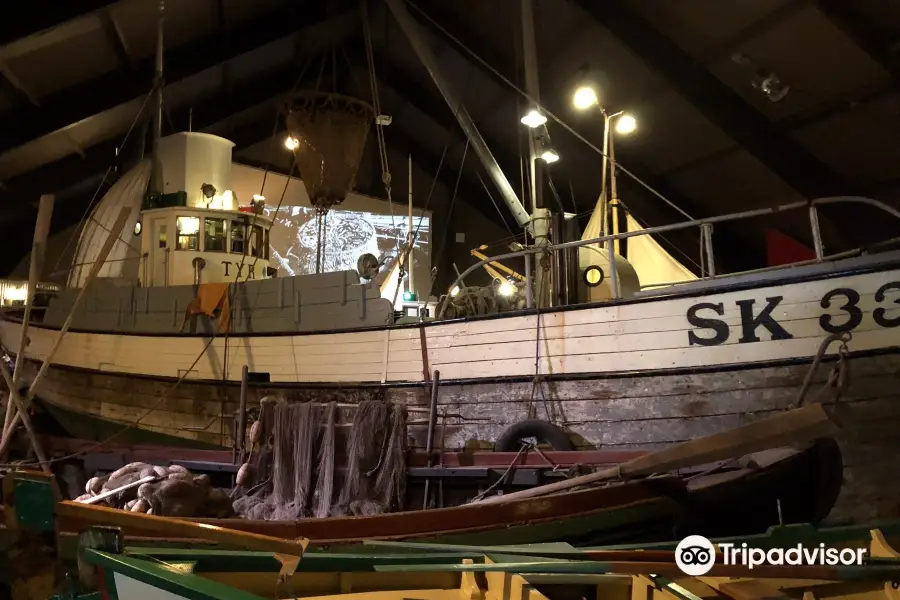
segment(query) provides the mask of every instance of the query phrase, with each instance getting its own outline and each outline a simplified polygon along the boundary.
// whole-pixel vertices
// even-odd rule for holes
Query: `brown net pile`
[[[406,412],[403,406],[375,400],[363,401],[355,408],[339,408],[335,403],[323,404],[310,402],[290,404],[270,400],[261,404],[259,426],[258,441],[247,464],[242,467],[234,494],[234,510],[245,518],[263,520],[293,520],[302,518],[353,515],[370,515],[388,512],[402,505],[406,479]],[[349,427],[340,425],[342,413],[353,417]]]
[[[336,94],[315,92],[302,92],[292,96],[285,106],[287,127],[301,176],[313,206],[321,210],[326,210],[343,201],[353,185],[366,143],[369,127],[374,118],[374,111],[371,106],[360,100]]]

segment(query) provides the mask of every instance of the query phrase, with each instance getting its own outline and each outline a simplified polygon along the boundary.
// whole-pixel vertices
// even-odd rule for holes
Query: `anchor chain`
[[[848,358],[849,350],[848,342],[852,340],[852,334],[848,332],[832,333],[823,340],[807,373],[796,400],[791,408],[800,408],[804,403],[813,378],[823,358],[831,344],[835,342],[840,342],[837,361],[830,370],[825,383],[812,400],[821,403],[821,399],[826,390],[832,390],[832,403],[837,405],[849,382],[849,362]]]

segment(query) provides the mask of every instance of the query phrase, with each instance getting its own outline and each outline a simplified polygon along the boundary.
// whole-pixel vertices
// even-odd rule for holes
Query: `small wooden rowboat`
[[[684,478],[669,475],[505,503],[470,504],[456,507],[384,514],[365,517],[341,517],[292,521],[256,521],[240,519],[185,519],[189,521],[284,539],[307,538],[313,546],[331,547],[357,543],[363,540],[404,540],[475,544],[518,544],[564,541],[579,545],[664,541],[688,532],[712,536],[762,533],[775,523],[818,523],[827,516],[841,487],[841,454],[834,440],[822,439],[802,450],[780,450],[760,453],[738,461],[738,468]],[[172,540],[170,532],[154,531],[154,520],[135,520],[125,513],[111,508],[60,514],[60,531],[76,533],[92,525],[118,525],[131,540],[153,545],[182,543],[187,540]]]
[[[399,543],[370,545],[367,552],[319,553],[299,550],[303,542],[297,542],[297,555],[266,551],[227,551],[190,548],[157,549],[129,547],[119,532],[93,530],[80,538],[78,580],[69,582],[66,596],[72,600],[119,599],[260,600],[264,598],[303,598],[307,600],[561,600],[590,597],[641,600],[747,600],[751,598],[828,598],[832,600],[895,600],[895,583],[900,576],[900,556],[881,530],[873,530],[860,540],[867,556],[862,565],[758,565],[753,567],[715,563],[703,577],[689,577],[679,570],[672,550],[639,550],[579,549],[565,543],[510,546],[460,546]],[[21,574],[12,585],[13,598],[49,597],[54,591],[49,560],[43,569]],[[290,551],[288,540],[268,540]],[[40,589],[42,596],[24,596]]]

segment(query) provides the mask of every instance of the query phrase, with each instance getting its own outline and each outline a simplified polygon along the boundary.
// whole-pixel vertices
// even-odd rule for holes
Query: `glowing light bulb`
[[[517,290],[515,286],[507,281],[503,281],[498,288],[498,292],[500,295],[509,297],[515,294]]]
[[[454,286],[450,292],[450,297],[455,297],[459,294],[460,290],[459,286],[457,285],[458,286]]]
[[[581,86],[573,93],[573,104],[577,110],[585,110],[599,103],[596,92],[591,86]]]
[[[525,125],[531,128],[536,128],[546,123],[547,122],[547,118],[536,110],[532,108],[526,115],[521,118],[521,122]]]
[[[548,149],[543,152],[540,157],[547,163],[553,163],[558,161],[560,157],[554,150]]]
[[[296,150],[299,146],[299,141],[296,137],[288,135],[285,139],[284,144],[287,149],[291,151]]]
[[[621,134],[628,134],[633,132],[636,128],[636,122],[635,118],[629,115],[625,114],[618,118],[616,125],[616,131]]]

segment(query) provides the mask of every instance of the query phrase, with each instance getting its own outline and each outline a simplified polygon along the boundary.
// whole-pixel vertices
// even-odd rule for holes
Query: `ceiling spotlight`
[[[539,157],[547,163],[553,163],[558,161],[560,157],[556,151],[551,148],[547,148],[549,149],[544,150]]]
[[[633,132],[636,128],[636,122],[635,118],[628,114],[624,114],[619,117],[616,124],[616,131],[621,134],[628,134]]]
[[[791,88],[790,85],[783,83],[777,75],[773,73],[758,76],[751,84],[761,91],[772,102],[778,102],[784,99],[788,94]]]
[[[299,147],[299,140],[295,137],[290,135],[285,138],[284,143],[285,147],[289,150],[292,151]]]
[[[573,95],[573,104],[576,109],[581,110],[585,110],[598,104],[599,102],[596,92],[591,86],[583,85],[576,89]]]
[[[547,122],[547,118],[535,109],[533,109],[520,119],[522,123],[530,128],[536,128],[546,123]]]

